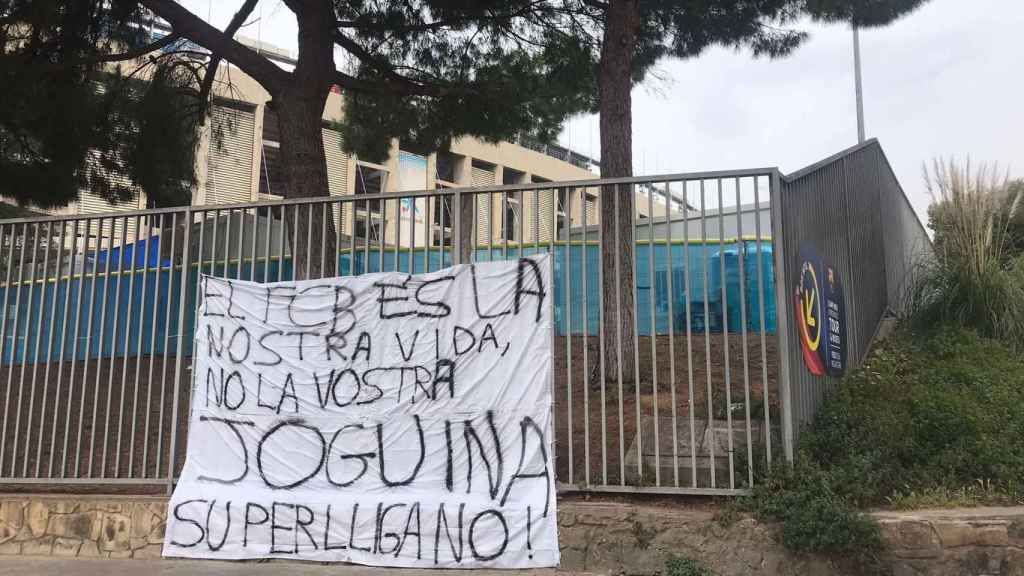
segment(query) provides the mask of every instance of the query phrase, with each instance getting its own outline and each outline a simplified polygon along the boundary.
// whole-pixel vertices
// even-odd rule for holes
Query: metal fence
[[[841,279],[845,309],[847,371],[861,364],[886,314],[901,313],[907,289],[913,282],[913,274],[922,260],[931,255],[931,242],[899,184],[878,142],[872,139],[781,179],[780,193],[773,211],[775,226],[783,232],[775,237],[776,246],[783,258],[779,268],[781,285],[779,306],[789,308],[786,303],[799,281],[801,248],[806,245],[814,246],[821,256],[833,264]],[[827,395],[835,390],[840,380],[835,377],[814,375],[804,365],[798,333],[793,324],[793,310],[785,310],[780,316],[780,333],[787,335],[781,341],[784,418],[784,444],[790,457],[801,427],[811,421]]]
[[[163,490],[171,486],[183,462],[191,384],[191,347],[200,273],[263,282],[389,271],[424,273],[453,264],[511,259],[539,252],[554,254],[556,467],[561,489],[713,494],[734,494],[753,485],[756,471],[777,458],[780,433],[778,353],[776,347],[777,298],[771,230],[758,217],[744,221],[742,206],[770,203],[778,188],[777,171],[768,169],[639,178],[451,189],[0,221],[0,343],[0,485],[124,485],[126,490]],[[634,211],[633,238],[604,238],[599,223],[603,203],[612,203],[611,211]],[[636,315],[624,325],[617,302],[633,301]],[[613,245],[634,244],[635,262]],[[691,206],[683,219],[664,206]]]
[[[772,169],[409,192],[0,221],[0,484],[8,489],[71,484],[139,491],[169,490],[183,464],[192,378],[192,340],[200,274],[264,282],[393,271],[418,274],[457,264],[513,259],[544,251],[553,254],[555,461],[561,490],[735,495],[751,487],[759,474],[781,456],[792,457],[796,436],[838,381],[812,375],[802,364],[792,302],[802,244],[813,243],[844,280],[847,370],[860,364],[886,312],[899,310],[917,260],[930,254],[930,243],[876,141],[870,141],[787,177]],[[629,213],[629,238],[603,236],[601,214],[618,219]]]

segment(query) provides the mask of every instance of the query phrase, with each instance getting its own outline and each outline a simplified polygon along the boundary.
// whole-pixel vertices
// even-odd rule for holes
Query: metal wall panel
[[[847,371],[858,367],[868,352],[880,323],[889,311],[900,311],[901,293],[909,281],[914,261],[930,254],[930,241],[902,191],[877,140],[870,140],[782,179],[780,195],[772,209],[778,210],[783,233],[776,237],[776,249],[782,257],[780,289],[788,302],[778,310],[787,317],[785,364],[788,372],[789,404],[792,414],[792,439],[787,439],[786,452],[791,454],[801,427],[810,422],[825,399],[839,384],[839,378],[815,376],[805,367],[794,318],[793,294],[800,275],[800,247],[807,243],[838,269],[843,285],[845,308]]]

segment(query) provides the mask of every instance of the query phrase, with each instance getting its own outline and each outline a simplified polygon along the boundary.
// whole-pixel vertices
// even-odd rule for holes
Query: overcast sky
[[[867,135],[879,139],[912,203],[922,217],[930,200],[921,181],[922,164],[935,157],[970,157],[975,162],[999,163],[1016,175],[1024,175],[1024,16],[1024,0],[932,0],[921,9],[887,28],[861,32]],[[792,56],[782,60],[755,60],[747,53],[713,48],[693,61],[662,61],[657,76],[634,91],[634,163],[637,174],[645,174],[777,166],[786,174],[857,143],[851,32],[842,26],[806,26],[812,38]],[[279,0],[261,0],[256,18],[240,33],[295,50],[295,20]],[[596,158],[600,153],[596,117],[572,119],[561,136],[561,143]],[[240,2],[221,0],[183,0],[185,6],[223,28]]]

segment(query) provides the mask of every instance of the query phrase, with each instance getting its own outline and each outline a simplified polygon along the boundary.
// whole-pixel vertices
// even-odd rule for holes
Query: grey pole
[[[852,26],[853,32],[854,56],[857,119],[858,135],[858,143],[862,143],[866,140],[865,133],[862,80],[860,48],[859,35],[859,30],[855,22]]]

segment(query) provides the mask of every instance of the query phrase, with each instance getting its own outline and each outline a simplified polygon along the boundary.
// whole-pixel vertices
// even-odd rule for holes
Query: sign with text
[[[804,244],[800,250],[800,274],[794,297],[794,308],[804,364],[813,375],[840,377],[844,374],[846,355],[845,308],[842,287],[838,271],[832,263],[820,257],[812,246]]]
[[[282,558],[408,567],[517,568],[556,566],[559,561],[552,452],[552,375],[551,262],[547,254],[513,261],[458,266],[427,274],[380,273],[354,277],[266,284],[202,277],[200,287],[187,458],[169,506],[163,556],[223,559]]]

